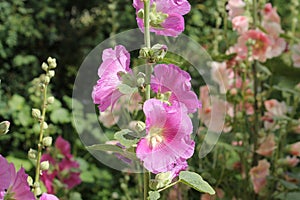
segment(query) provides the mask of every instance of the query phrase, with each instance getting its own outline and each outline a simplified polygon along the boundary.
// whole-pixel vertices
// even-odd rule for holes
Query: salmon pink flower
[[[151,9],[150,18],[150,31],[155,33],[158,35],[173,36],[177,36],[184,31],[184,20],[183,15],[187,14],[190,11],[191,7],[187,0],[150,0]],[[133,3],[134,8],[136,9],[137,17],[136,19],[139,27],[143,32],[144,29],[144,21],[143,17],[144,11],[144,4],[142,0],[134,0]]]
[[[237,44],[240,51],[235,53],[242,54],[237,56],[241,57],[245,57],[249,54],[247,44],[251,48],[252,52],[252,53],[249,58],[249,60],[258,60],[262,62],[265,62],[267,58],[267,54],[270,48],[271,42],[267,35],[264,33],[258,30],[250,30],[242,34],[238,39],[238,44]]]
[[[242,15],[244,12],[244,8],[246,5],[244,1],[242,0],[229,0],[227,5],[226,8],[228,11],[229,19],[233,19],[234,17]]]
[[[295,156],[287,156],[285,159],[286,164],[291,167],[293,167],[297,166],[300,161],[300,159],[299,159]]]
[[[118,87],[122,82],[120,74],[125,73],[130,73],[131,69],[129,68],[130,60],[130,55],[123,45],[119,45],[112,49],[107,49],[103,51],[102,58],[103,61],[98,70],[98,76],[101,78],[97,82],[93,89],[92,96],[94,103],[98,105],[99,110],[102,112],[106,110],[109,106],[113,106],[117,101],[123,94],[119,91]]]
[[[172,104],[176,102],[181,102],[186,106],[189,113],[193,113],[197,111],[197,110],[201,105],[198,99],[196,94],[191,90],[191,82],[190,84],[191,79],[190,75],[186,72],[182,70],[177,66],[172,64],[167,65],[165,64],[160,64],[155,66],[154,70],[154,74],[151,78],[151,87],[154,92],[163,94],[167,92],[171,92],[170,99],[169,97],[169,102]],[[168,76],[165,75],[168,74]]]
[[[232,19],[233,30],[235,30],[240,34],[241,34],[247,31],[249,27],[249,21],[247,17],[245,16],[237,16]]]
[[[270,163],[266,160],[265,159],[259,161],[258,166],[251,168],[250,173],[252,183],[254,188],[254,192],[257,193],[258,193],[266,186],[267,182],[266,178],[269,174]]]
[[[145,102],[143,108],[146,118],[146,137],[140,140],[137,146],[136,153],[138,158],[143,161],[144,167],[151,172],[156,173],[171,171],[175,169],[184,169],[186,166],[185,161],[193,155],[195,142],[189,138],[193,130],[192,122],[188,115],[186,108],[181,103],[176,103],[170,106],[157,99],[150,99]],[[174,174],[179,174],[178,170],[174,170]]]
[[[280,22],[280,18],[277,12],[276,8],[273,8],[271,3],[267,3],[264,8],[262,12],[263,19],[267,21],[274,22],[279,24]]]
[[[257,151],[256,149],[256,153],[257,153],[264,156],[271,156],[273,152],[276,148],[276,144],[275,141],[274,136],[273,134],[269,134],[260,145],[258,149]]]
[[[297,142],[292,144],[287,148],[289,149],[289,153],[295,156],[299,156],[300,158],[300,142]]]
[[[10,165],[5,158],[0,155],[0,198],[1,200],[5,199],[18,199],[35,200],[35,195],[31,192],[30,187],[27,181],[28,176],[25,172],[24,168],[21,168],[17,173],[14,166],[11,162]]]
[[[267,113],[266,115],[272,118],[273,117],[280,117],[284,116],[287,112],[287,108],[285,103],[283,102],[279,102],[275,99],[270,99],[272,100],[268,100],[264,102],[265,107],[267,111]]]
[[[300,68],[300,43],[293,45],[291,49],[292,53],[292,58],[294,66],[295,67]]]

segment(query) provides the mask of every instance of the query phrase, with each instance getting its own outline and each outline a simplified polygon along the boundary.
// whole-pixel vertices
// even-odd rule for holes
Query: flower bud
[[[44,130],[48,129],[48,124],[45,122],[43,122],[43,128]]]
[[[39,187],[35,187],[34,190],[35,190],[35,194],[39,196],[40,195],[42,194],[41,188]]]
[[[46,85],[50,83],[50,77],[49,76],[45,76],[44,81],[44,82]]]
[[[49,77],[51,78],[55,76],[55,71],[54,70],[50,70],[48,73]]]
[[[4,135],[9,131],[10,123],[9,121],[4,121],[0,123],[0,135]]]
[[[137,85],[140,87],[144,86],[145,80],[145,78],[138,78],[137,81]]]
[[[149,53],[150,49],[146,47],[142,48],[141,47],[139,54],[139,58],[147,59],[149,57]]]
[[[48,70],[48,65],[44,62],[43,62],[41,67],[42,67],[43,70],[46,71]]]
[[[56,60],[55,58],[48,57],[47,61],[49,65],[49,68],[52,69],[56,68],[57,65]]]
[[[28,176],[27,178],[27,182],[29,186],[32,186],[33,184],[33,180],[31,176]]]
[[[39,109],[33,108],[32,111],[32,117],[36,119],[39,119],[41,116],[41,111]]]
[[[28,158],[31,159],[35,160],[37,157],[37,151],[33,149],[30,148],[29,152],[28,150]]]
[[[50,136],[43,138],[42,142],[43,146],[48,147],[52,145],[52,137],[48,137]]]
[[[49,168],[49,161],[44,161],[42,162],[41,162],[40,166],[42,171],[50,169]]]
[[[136,124],[136,127],[135,127],[138,132],[141,132],[145,130],[146,126],[144,122],[140,121],[139,120]]]
[[[52,95],[51,97],[48,97],[47,102],[49,104],[53,104],[55,99]]]

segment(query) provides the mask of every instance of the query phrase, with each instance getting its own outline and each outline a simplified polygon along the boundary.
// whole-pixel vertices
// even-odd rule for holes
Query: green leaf
[[[131,137],[133,137],[132,134],[133,132],[131,130],[127,129],[122,129],[122,130],[115,133],[114,138],[120,142],[121,144],[122,145],[126,147],[126,148],[130,148],[133,145],[137,143],[139,139],[136,138],[130,139],[125,138],[126,134],[127,135]]]
[[[119,91],[123,94],[131,94],[137,91],[137,88],[133,87],[135,88],[129,86],[129,85],[124,84],[120,84],[118,87]]]
[[[111,152],[116,153],[125,157],[132,160],[137,160],[137,159],[134,153],[126,151],[120,147],[115,145],[105,144],[97,144],[95,145],[94,145],[86,147],[88,150],[102,151],[107,152]]]
[[[151,200],[158,200],[160,197],[160,193],[156,191],[149,191],[148,194],[149,194],[148,199]]]
[[[66,123],[70,122],[70,116],[68,110],[64,108],[60,108],[55,110],[51,113],[50,117],[51,121],[55,123]]]
[[[182,171],[179,175],[180,182],[181,182],[189,186],[198,191],[210,194],[211,195],[215,194],[215,192],[213,188],[205,181],[203,179],[200,175],[194,172],[184,171]]]

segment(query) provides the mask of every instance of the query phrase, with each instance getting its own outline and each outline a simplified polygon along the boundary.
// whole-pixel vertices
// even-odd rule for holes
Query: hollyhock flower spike
[[[196,94],[191,90],[191,82],[190,84],[191,79],[190,75],[186,72],[182,70],[177,66],[172,64],[167,65],[165,64],[160,64],[155,66],[154,70],[154,74],[151,78],[151,88],[154,92],[163,94],[168,92],[172,92],[168,101],[172,104],[175,102],[181,102],[186,106],[189,113],[193,113],[197,111],[197,109],[201,107],[201,105],[198,99]],[[168,74],[168,76],[165,75]]]
[[[158,35],[173,36],[177,36],[184,31],[184,20],[183,15],[187,14],[190,11],[191,7],[187,0],[150,0],[151,9],[150,18],[150,31],[155,33]],[[134,0],[133,3],[134,8],[136,9],[137,17],[136,19],[139,27],[143,31],[144,29],[144,21],[143,17],[144,7],[144,3],[140,0]]]
[[[131,69],[129,67],[130,59],[130,55],[123,45],[119,45],[112,49],[107,49],[103,51],[102,59],[103,61],[98,70],[98,76],[101,78],[97,82],[93,89],[92,96],[94,104],[97,104],[100,111],[102,112],[106,110],[109,106],[113,106],[117,101],[123,94],[119,91],[118,86],[122,83],[120,75],[122,73],[131,73]]]
[[[28,176],[25,172],[24,168],[21,168],[17,173],[14,166],[11,162],[10,165],[5,158],[0,155],[0,167],[1,165],[0,172],[0,199],[18,199],[35,200],[35,195],[31,192],[30,187],[27,181]]]
[[[189,158],[193,155],[195,142],[189,138],[193,128],[191,120],[188,115],[185,106],[179,103],[175,103],[174,105],[170,106],[157,99],[150,99],[145,102],[143,108],[146,118],[146,130],[147,136],[139,141],[136,151],[137,157],[142,160],[145,168],[153,173],[157,173],[171,171],[175,170],[174,174],[178,174],[180,169],[186,169],[185,160]]]
[[[267,183],[267,179],[266,179],[269,174],[270,163],[268,161],[264,159],[259,161],[258,166],[254,167],[250,170],[250,174],[255,193],[259,193],[266,185]]]

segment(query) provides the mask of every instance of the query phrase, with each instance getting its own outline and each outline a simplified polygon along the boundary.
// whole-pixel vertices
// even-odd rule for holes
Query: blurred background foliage
[[[134,11],[131,0],[91,0],[87,1],[79,0],[62,0],[58,1],[46,0],[6,0],[0,2],[0,120],[8,120],[12,123],[10,133],[1,138],[0,143],[1,154],[8,157],[10,161],[20,163],[32,174],[33,163],[24,159],[27,155],[27,151],[34,146],[38,130],[37,124],[33,120],[31,116],[31,108],[40,105],[36,87],[36,78],[41,72],[40,63],[49,56],[55,57],[58,62],[58,66],[51,93],[56,98],[55,102],[48,110],[48,120],[50,124],[48,135],[59,134],[71,142],[73,154],[77,157],[83,172],[81,176],[83,183],[75,188],[73,192],[69,194],[69,199],[103,199],[127,199],[126,196],[135,196],[137,192],[134,175],[124,175],[101,164],[88,153],[82,145],[74,128],[71,116],[71,100],[73,85],[77,71],[85,57],[94,47],[112,35],[137,27]],[[185,33],[206,48],[216,60],[230,46],[235,42],[235,33],[231,31],[231,26],[227,19],[224,0],[192,0],[192,11],[185,16],[186,24]],[[281,66],[273,67],[274,60],[266,64],[270,68],[278,82],[282,81],[286,85],[293,85],[300,77],[300,70],[290,67],[288,59],[279,58]],[[285,0],[275,0],[271,2],[277,7],[282,20],[283,30],[291,30],[290,24],[289,7]],[[199,199],[199,194],[190,190],[189,199]],[[192,169],[197,171],[199,163],[195,154]],[[208,175],[207,179],[211,182],[217,181]],[[172,190],[167,196],[172,199]]]

